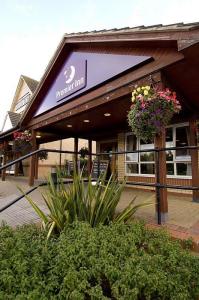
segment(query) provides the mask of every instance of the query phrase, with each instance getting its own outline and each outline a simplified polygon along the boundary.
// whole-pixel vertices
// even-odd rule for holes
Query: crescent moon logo
[[[75,68],[72,64],[71,66],[67,68],[64,72],[65,79],[66,79],[65,83],[68,84],[73,81],[75,74]]]

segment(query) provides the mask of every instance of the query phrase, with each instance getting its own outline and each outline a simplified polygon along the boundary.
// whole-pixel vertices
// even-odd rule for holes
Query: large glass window
[[[176,147],[181,147],[188,146],[190,144],[189,139],[190,135],[189,132],[189,128],[188,126],[185,126],[181,127],[177,127],[176,130]],[[176,151],[176,159],[181,160],[182,160],[190,155],[189,152],[189,150],[185,149],[179,149],[177,150]]]
[[[135,136],[133,135],[127,135],[126,140],[126,151],[133,151],[137,150],[137,140]],[[138,160],[138,153],[127,153],[126,156],[126,161],[133,161],[137,162]]]
[[[143,175],[151,174],[155,174],[154,153],[152,152],[147,151],[145,152],[130,154],[131,153],[126,154],[126,173],[131,174],[145,174]],[[126,151],[131,151],[139,149],[142,150],[149,149],[153,149],[154,145],[152,141],[145,142],[141,140],[136,139],[135,135],[129,134],[126,137]]]
[[[167,175],[174,176],[191,176],[191,159],[189,150],[185,149],[179,149],[175,151],[171,150],[166,151]],[[126,171],[127,175],[135,174],[144,175],[151,175],[155,174],[155,169],[154,152],[147,152],[135,153],[131,154],[131,153],[126,154]],[[189,125],[176,125],[171,127],[166,128],[166,147],[181,147],[188,146],[190,143]],[[129,151],[150,149],[154,149],[154,143],[151,141],[145,142],[141,140],[136,138],[133,134],[126,134],[126,150]]]

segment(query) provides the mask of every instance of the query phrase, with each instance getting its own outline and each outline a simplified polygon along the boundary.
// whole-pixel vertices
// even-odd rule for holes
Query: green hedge
[[[86,223],[76,223],[67,226],[60,236],[52,238],[47,242],[45,233],[33,226],[22,227],[15,230],[5,226],[0,229],[0,300],[15,299],[19,300],[30,299],[72,299],[76,300],[87,299],[143,299],[192,299],[199,299],[199,259],[181,248],[179,244],[170,240],[164,232],[148,230],[141,224],[100,226],[93,229]]]

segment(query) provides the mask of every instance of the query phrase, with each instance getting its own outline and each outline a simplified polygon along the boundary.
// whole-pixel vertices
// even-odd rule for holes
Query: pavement
[[[171,231],[179,233],[183,236],[189,237],[191,236],[197,239],[199,246],[199,203],[192,202],[191,196],[174,195],[168,193],[168,203],[169,209],[168,220],[164,225],[164,227]],[[135,198],[135,204],[144,203],[150,203],[150,205],[141,208],[135,213],[135,218],[145,220],[147,224],[151,224],[152,226],[156,226],[157,222],[155,215],[155,193],[148,190],[137,189],[130,187],[126,187],[123,193],[118,206],[118,211],[124,208],[129,204],[131,200]],[[0,213],[0,223],[3,221],[14,227],[25,224],[41,222],[39,218],[30,204],[27,199],[23,198],[4,211]],[[23,177],[19,177],[15,178],[10,176],[5,182],[0,181],[0,209],[18,197],[21,193],[18,188],[20,186],[25,192],[31,188],[27,184],[27,179]],[[41,194],[48,188],[44,187],[40,188],[31,193],[31,198],[36,202],[39,207],[47,213],[48,211]],[[37,180],[34,185],[38,185],[41,181]]]
[[[155,193],[150,191],[136,190],[131,190],[130,188],[126,188],[123,193],[119,204],[118,209],[122,209],[129,203],[133,196],[137,196],[135,202],[137,204],[145,202],[153,204],[139,208],[134,218],[143,220],[146,222],[146,226],[150,228],[163,228],[170,233],[173,238],[183,241],[183,240],[192,239],[192,250],[199,253],[199,203],[193,202],[192,201],[191,195],[183,196],[180,193],[179,195],[168,193],[168,221],[161,225],[157,225],[157,219],[155,216]]]
[[[184,196],[175,194],[168,193],[168,221],[165,223],[175,226],[179,226],[183,227],[187,229],[191,229],[199,220],[199,203],[193,202],[192,201],[191,195]],[[148,203],[152,204],[145,207],[140,207],[136,214],[136,217],[143,219],[148,222],[157,223],[157,220],[155,216],[155,194],[153,191],[149,191],[140,189],[134,189],[130,187],[126,187],[124,191],[121,198],[118,208],[122,209],[136,196],[135,204]],[[198,232],[199,235],[199,229]]]
[[[24,196],[23,198],[2,212],[0,212],[0,223],[5,223],[13,227],[21,225],[40,222],[40,219],[28,201]],[[25,192],[31,188],[27,184],[27,180],[21,177],[15,178],[10,177],[7,181],[0,181],[0,209],[14,200],[22,194],[18,187],[19,187]],[[30,196],[34,201],[41,209],[47,213],[48,210],[42,198],[42,193],[46,189],[43,187],[41,187],[31,193]],[[41,182],[37,181],[34,185],[38,185]]]

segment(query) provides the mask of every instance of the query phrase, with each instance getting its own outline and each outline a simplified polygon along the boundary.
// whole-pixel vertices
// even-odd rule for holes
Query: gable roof
[[[27,76],[23,75],[21,75],[18,82],[17,87],[15,91],[14,95],[10,109],[12,111],[14,108],[17,97],[18,94],[23,84],[24,81],[27,85],[32,95],[36,89],[39,82]]]
[[[0,135],[5,134],[5,133],[10,131],[11,130],[15,129],[19,123],[21,116],[22,115],[11,111],[8,111],[5,116],[1,131],[0,130]]]
[[[36,102],[41,90],[53,68],[64,49],[65,45],[69,49],[66,51],[70,51],[70,45],[75,45],[86,43],[93,43],[122,42],[124,41],[136,43],[144,42],[146,44],[155,43],[156,47],[161,46],[161,43],[168,46],[171,45],[171,41],[176,42],[174,43],[176,50],[180,51],[185,49],[194,44],[199,43],[199,22],[185,24],[184,23],[180,23],[164,25],[160,24],[149,26],[127,27],[121,28],[105,29],[97,31],[90,31],[65,34],[59,44],[54,54],[48,64],[31,100],[26,109],[26,111],[21,120],[21,125],[25,124],[29,117],[33,103],[37,104]]]
[[[8,115],[10,119],[12,126],[15,127],[17,126],[20,120],[21,116],[21,114],[10,111],[8,111]]]
[[[22,115],[18,113],[12,111],[12,110],[14,107],[17,95],[21,88],[24,80],[31,92],[33,94],[36,89],[39,82],[27,76],[23,75],[21,75],[18,82],[13,99],[11,106],[11,110],[6,113],[2,128],[2,131],[0,131],[0,135],[3,134],[4,134],[8,131],[9,132],[13,129],[17,127],[22,117]],[[9,117],[9,121],[11,124],[12,128],[11,128],[5,132],[3,132],[6,122],[6,121]]]
[[[36,89],[39,82],[36,80],[24,75],[22,75],[20,76],[24,79],[32,93],[34,93],[34,92]]]

